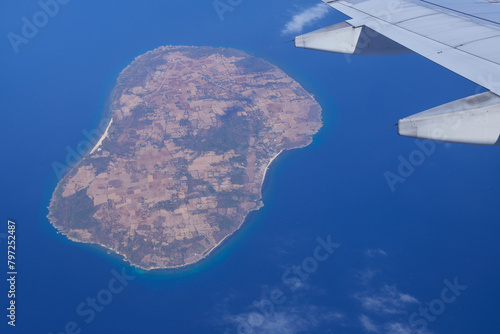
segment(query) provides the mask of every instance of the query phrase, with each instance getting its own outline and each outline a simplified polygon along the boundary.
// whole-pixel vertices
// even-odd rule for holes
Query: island
[[[110,96],[105,116],[107,125],[96,145],[70,170],[61,179],[53,193],[50,203],[48,218],[59,231],[73,241],[100,245],[117,254],[133,265],[146,270],[174,268],[196,263],[205,257],[225,239],[240,228],[248,214],[262,206],[261,192],[267,169],[273,160],[283,151],[308,146],[321,126],[321,108],[314,98],[282,70],[266,61],[236,49],[186,46],[164,46],[141,55],[122,71]]]

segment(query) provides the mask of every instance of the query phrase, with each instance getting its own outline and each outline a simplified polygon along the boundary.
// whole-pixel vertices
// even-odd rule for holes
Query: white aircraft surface
[[[500,0],[325,0],[321,0],[329,6],[347,15],[352,19],[296,37],[295,42],[296,47],[344,54],[365,55],[398,54],[415,52],[485,88],[489,91],[439,106],[399,120],[398,125],[398,133],[404,136],[456,143],[487,145],[500,145]]]

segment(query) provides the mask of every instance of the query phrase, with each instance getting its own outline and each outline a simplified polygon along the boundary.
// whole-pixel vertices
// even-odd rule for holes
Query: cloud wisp
[[[248,321],[252,326],[251,332],[255,334],[294,334],[298,333],[309,332],[321,327],[338,319],[341,315],[310,305],[290,305],[270,314],[265,317],[254,312],[244,313],[236,315],[228,314],[224,317],[227,323],[232,323],[236,328],[236,333],[246,333]]]
[[[361,322],[363,329],[367,332],[373,332],[378,333],[379,331],[378,326],[375,325],[369,317],[365,315],[361,315],[359,318],[360,323]]]
[[[361,313],[358,317],[358,325],[366,333],[405,334],[433,334],[429,330],[412,327],[407,320],[407,316],[411,310],[420,304],[419,300],[411,295],[400,291],[396,286],[374,281],[374,277],[381,271],[368,269],[361,272],[357,275],[361,284],[365,289],[351,296],[359,302],[362,309]],[[385,256],[385,252],[373,251],[366,255],[370,258],[373,254]],[[373,288],[379,284],[379,288]]]
[[[358,294],[354,297],[360,301],[365,310],[379,314],[398,314],[405,313],[407,305],[418,304],[418,300],[412,296],[400,292],[393,286],[385,285],[380,291],[372,294],[366,293],[362,294]]]
[[[325,17],[329,11],[328,7],[323,3],[319,4],[304,10],[294,15],[290,21],[286,23],[286,24],[282,31],[282,35],[287,35],[301,33],[306,25],[308,26]]]
[[[386,256],[388,255],[387,252],[381,249],[368,249],[365,251],[365,255],[368,257],[372,258],[378,256]]]

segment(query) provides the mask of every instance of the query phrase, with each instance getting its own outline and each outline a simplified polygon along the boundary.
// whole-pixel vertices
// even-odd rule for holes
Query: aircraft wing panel
[[[500,25],[495,25],[486,21],[437,6],[432,6],[421,1],[398,0],[390,1],[378,0],[352,1],[333,1],[323,0],[325,3],[351,17],[347,22],[355,27],[368,27],[384,36],[458,74],[500,95],[500,53],[497,47],[492,47],[500,44]]]
[[[381,55],[388,54],[417,53],[489,90],[488,92],[461,99],[399,120],[398,131],[400,135],[448,142],[487,145],[500,145],[500,4],[493,0],[323,0],[326,4],[351,17],[350,20],[295,37],[295,46],[302,48],[348,54]]]

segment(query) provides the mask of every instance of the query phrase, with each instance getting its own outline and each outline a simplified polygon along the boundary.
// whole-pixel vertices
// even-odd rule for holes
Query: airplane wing
[[[403,119],[398,122],[398,131],[400,135],[448,142],[489,145],[500,145],[500,1],[495,0],[322,0],[329,6],[351,17],[351,19],[295,38],[296,47],[337,53],[366,55],[379,54],[395,54],[415,52],[487,89],[489,91],[446,104]]]

